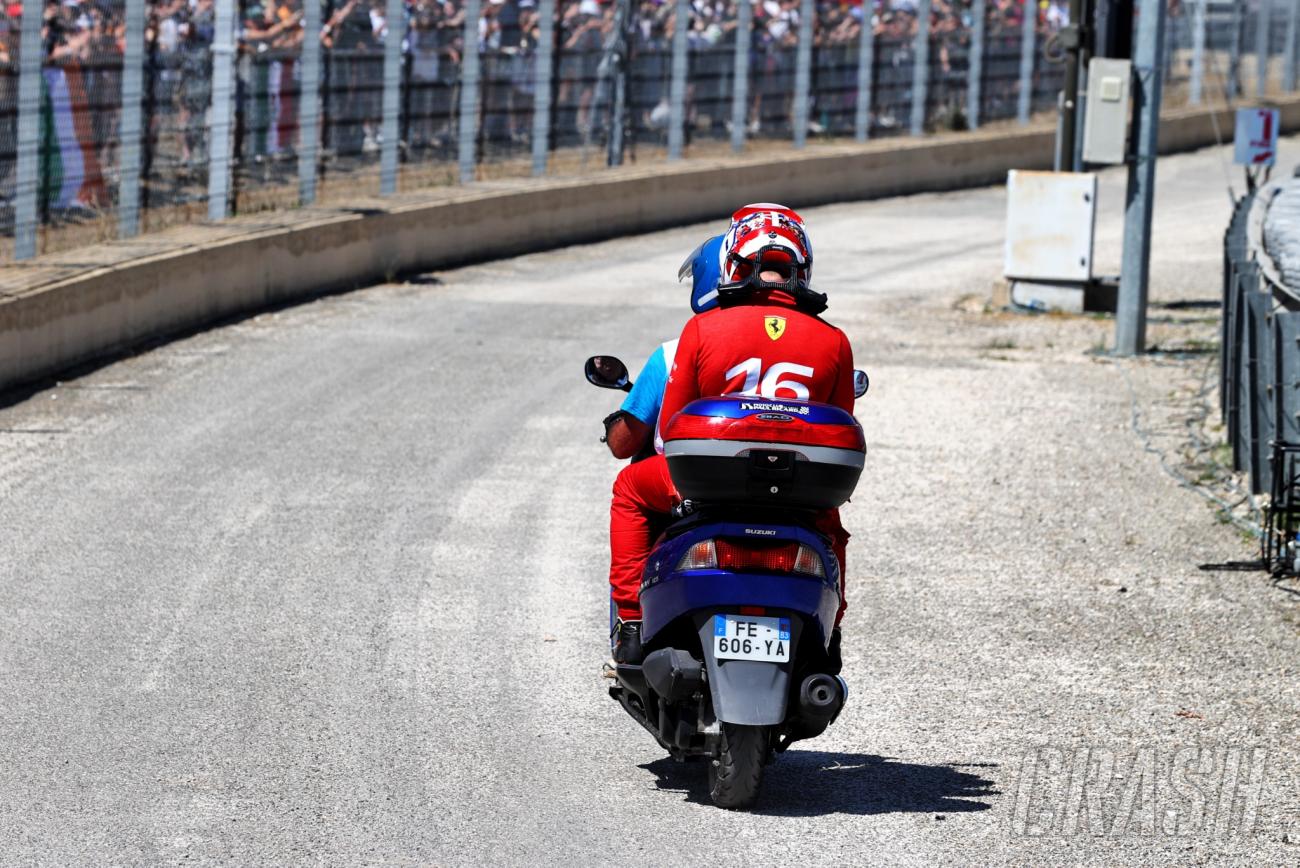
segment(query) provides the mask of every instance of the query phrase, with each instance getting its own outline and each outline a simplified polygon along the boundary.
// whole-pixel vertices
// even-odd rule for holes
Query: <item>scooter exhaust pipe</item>
[[[801,684],[799,699],[802,716],[811,721],[830,723],[838,715],[845,701],[847,692],[843,681],[836,677],[820,673],[807,676]]]

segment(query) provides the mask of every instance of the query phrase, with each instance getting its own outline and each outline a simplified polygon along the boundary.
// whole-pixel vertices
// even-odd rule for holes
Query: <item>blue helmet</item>
[[[690,254],[679,268],[678,281],[684,280],[689,274],[692,278],[691,306],[694,313],[701,313],[718,306],[718,289],[721,279],[721,246],[724,239],[724,235],[718,235],[705,241]]]

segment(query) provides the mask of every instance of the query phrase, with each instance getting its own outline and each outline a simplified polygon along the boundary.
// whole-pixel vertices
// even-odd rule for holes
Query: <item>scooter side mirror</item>
[[[609,356],[591,356],[585,363],[584,371],[587,381],[597,387],[630,391],[632,386],[626,365],[617,357]]]
[[[865,371],[856,368],[853,373],[853,382],[855,398],[860,398],[867,393],[870,383],[869,377]]]

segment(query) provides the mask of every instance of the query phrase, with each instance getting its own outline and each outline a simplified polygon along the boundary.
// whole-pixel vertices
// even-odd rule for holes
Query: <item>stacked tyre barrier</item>
[[[1287,243],[1276,230],[1284,219],[1293,221],[1292,234],[1300,251],[1300,219],[1290,216],[1285,205],[1269,220],[1272,207],[1300,194],[1300,180],[1292,179],[1255,190],[1238,201],[1225,236],[1220,365],[1221,411],[1231,449],[1233,470],[1248,473],[1252,495],[1268,495],[1261,555],[1266,566],[1274,575],[1295,574],[1300,566],[1300,374],[1300,285],[1289,283],[1275,263],[1274,252]],[[1272,252],[1265,236],[1273,239]]]

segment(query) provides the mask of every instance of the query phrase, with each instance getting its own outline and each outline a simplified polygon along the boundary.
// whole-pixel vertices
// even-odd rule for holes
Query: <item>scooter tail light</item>
[[[794,566],[794,572],[815,576],[819,578],[825,578],[824,566],[821,559],[814,549],[804,544],[800,544]]]
[[[771,573],[796,573],[824,578],[825,572],[821,558],[813,548],[805,544],[791,543],[774,546],[754,546],[722,539],[698,541],[689,548],[678,563],[676,569],[680,571],[690,570],[719,569],[735,571],[759,571]]]
[[[676,569],[680,571],[688,570],[717,569],[718,563],[715,544],[713,540],[703,540],[692,545],[679,562]]]
[[[721,539],[715,541],[719,568],[727,570],[756,570],[765,572],[788,573],[793,571],[798,552],[798,544],[792,543],[775,546],[760,547],[741,544]]]

